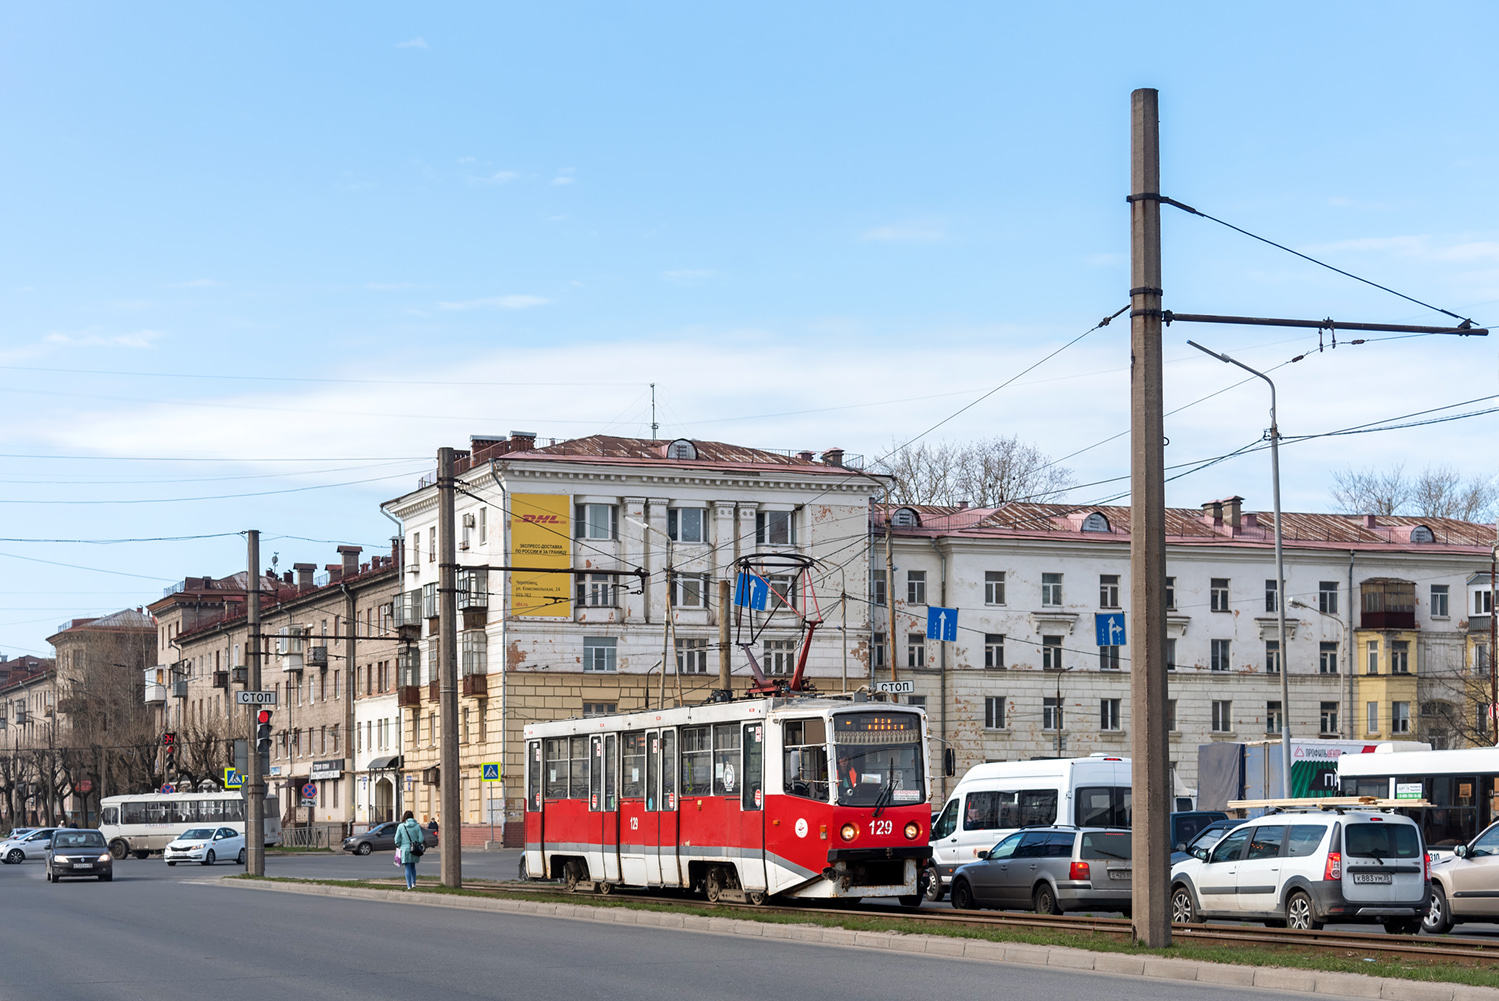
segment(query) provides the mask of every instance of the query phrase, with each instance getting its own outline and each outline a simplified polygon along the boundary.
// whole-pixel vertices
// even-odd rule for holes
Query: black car
[[[101,881],[111,881],[113,859],[102,831],[88,829],[58,829],[53,835],[51,844],[45,856],[45,873],[47,881],[55,883],[64,878],[79,877],[94,877]]]
[[[377,826],[362,834],[350,836],[343,841],[342,850],[360,855],[369,855],[372,851],[379,850],[393,851],[395,847],[395,836],[398,822],[389,822]],[[438,832],[423,826],[423,832],[425,844],[429,849],[437,846],[439,842]]]
[[[1198,810],[1200,811],[1178,811],[1170,814],[1170,835],[1169,844],[1176,850],[1176,846],[1191,841],[1204,829],[1215,822],[1229,820],[1228,815],[1221,811]]]

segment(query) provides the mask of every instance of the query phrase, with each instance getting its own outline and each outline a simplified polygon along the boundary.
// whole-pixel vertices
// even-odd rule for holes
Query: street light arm
[[[1225,354],[1213,351],[1191,340],[1187,340],[1189,345],[1225,363],[1236,366],[1267,382],[1271,392],[1271,406],[1272,428],[1275,424],[1276,400],[1276,392],[1274,383],[1267,375]]]

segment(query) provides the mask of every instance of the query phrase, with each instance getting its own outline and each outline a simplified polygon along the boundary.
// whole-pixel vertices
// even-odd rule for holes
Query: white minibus
[[[242,834],[245,829],[245,800],[240,792],[201,793],[184,792],[165,794],[153,793],[104,797],[102,801],[99,827],[109,844],[114,859],[122,859],[130,853],[140,860],[160,851],[187,827],[204,824],[215,824],[229,827]],[[280,812],[277,798],[267,796],[265,802],[265,845],[279,845],[281,838]]]
[[[940,900],[956,867],[975,860],[979,851],[991,849],[997,842],[1020,828],[1054,825],[1129,827],[1131,819],[1131,760],[1101,753],[1082,758],[983,763],[970,769],[958,783],[932,828],[930,839],[936,878],[930,879],[925,891],[929,899]]]

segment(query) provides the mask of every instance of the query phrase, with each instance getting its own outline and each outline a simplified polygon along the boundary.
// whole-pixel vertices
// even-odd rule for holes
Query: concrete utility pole
[[[459,754],[457,673],[455,496],[454,449],[442,446],[438,452],[437,482],[439,494],[438,528],[439,544],[439,707],[440,727],[439,790],[441,809],[441,834],[445,844],[441,854],[441,881],[444,886],[455,888],[462,886],[461,840],[462,834],[462,810]]]
[[[1496,648],[1496,640],[1499,640],[1499,608],[1495,608],[1496,589],[1496,564],[1499,564],[1499,539],[1491,546],[1491,567],[1489,596],[1490,640],[1489,649],[1491,692],[1491,701],[1489,709],[1489,726],[1493,733],[1493,743],[1499,747],[1499,717],[1495,707],[1499,705],[1499,648]],[[1496,520],[1496,536],[1499,536],[1499,520]]]
[[[1164,592],[1166,571],[1164,517],[1164,425],[1162,359],[1162,315],[1158,91],[1138,88],[1131,98],[1131,545],[1131,696],[1133,820],[1133,931],[1135,941],[1149,948],[1163,948],[1171,943],[1171,916],[1169,912],[1169,753],[1165,715],[1167,696],[1165,665],[1166,614]]]
[[[265,872],[264,835],[265,781],[256,734],[257,729],[256,718],[258,707],[247,707],[248,733],[245,776],[247,851],[247,873],[262,877]],[[246,640],[247,691],[255,692],[261,690],[260,629],[260,605],[259,530],[249,530],[248,535],[247,635]]]
[[[892,526],[893,512],[890,507],[889,488],[887,483],[885,490],[885,562],[887,619],[886,628],[886,647],[889,663],[891,682],[897,681],[895,651],[895,633],[896,627],[894,589],[894,572],[892,546]],[[891,695],[892,702],[898,700],[898,696]]]

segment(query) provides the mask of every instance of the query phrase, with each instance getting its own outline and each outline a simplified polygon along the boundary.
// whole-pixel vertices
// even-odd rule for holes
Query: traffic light
[[[257,753],[264,755],[269,755],[271,749],[272,733],[271,721],[272,717],[271,711],[267,709],[260,709],[257,713],[257,720],[256,741]]]
[[[162,739],[163,752],[165,758],[168,762],[173,761],[176,747],[176,734],[172,732],[164,732]]]

